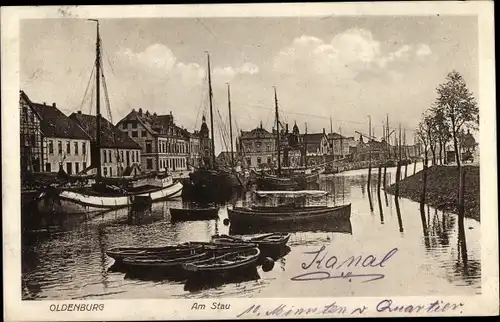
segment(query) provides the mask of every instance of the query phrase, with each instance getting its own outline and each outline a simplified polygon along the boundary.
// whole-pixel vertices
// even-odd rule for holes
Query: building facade
[[[342,135],[334,132],[327,135],[330,146],[329,154],[333,157],[333,161],[334,160],[342,159],[350,155],[350,147],[356,145],[355,140],[354,142],[354,137],[347,137]]]
[[[44,162],[43,139],[40,122],[41,122],[40,117],[33,107],[31,102],[27,95],[22,91],[20,91],[20,168],[22,174],[29,172],[42,172]]]
[[[30,103],[40,118],[40,126],[42,137],[43,156],[41,164],[44,172],[57,172],[61,169],[70,174],[76,174],[81,172],[89,166],[91,158],[90,149],[90,138],[84,130],[75,122],[60,111],[57,107],[55,103],[51,105],[35,103]]]
[[[277,156],[276,147],[276,135],[265,130],[262,125],[250,131],[241,131],[236,143],[237,151],[237,156],[243,161],[241,166],[248,168],[271,168],[275,165]]]
[[[141,165],[141,146],[117,128],[105,118],[101,117],[101,136],[100,149],[97,151],[96,140],[96,127],[97,121],[96,116],[92,115],[83,114],[79,111],[70,115],[70,119],[80,126],[91,139],[91,155],[92,165],[96,165],[100,157],[101,173],[104,177],[122,176],[126,169],[137,165]]]
[[[152,114],[147,111],[144,113],[140,108],[138,111],[133,110],[125,117],[117,123],[117,128],[128,136],[140,145],[142,153],[141,165],[143,169],[150,170],[177,172],[182,172],[190,170],[199,165],[203,148],[204,137],[193,135],[186,130],[176,125],[172,113],[165,115]],[[203,122],[202,128],[207,126]]]

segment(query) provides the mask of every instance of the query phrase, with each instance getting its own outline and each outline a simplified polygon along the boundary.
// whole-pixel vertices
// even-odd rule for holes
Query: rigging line
[[[205,105],[203,104],[205,100],[205,94],[206,88],[204,85],[201,94],[200,103],[198,108],[196,117],[193,131],[196,130],[198,122],[199,116],[201,110]],[[206,81],[207,75],[205,75],[204,78],[203,83],[207,82]],[[200,124],[201,126],[201,121]]]
[[[89,87],[90,87],[91,81],[92,81],[95,69],[95,64],[94,67],[92,69],[90,77],[85,90],[80,107],[80,111],[83,107],[83,106],[85,103]],[[88,98],[87,99],[88,101]]]
[[[92,86],[92,88],[90,98],[89,115],[92,115],[92,108],[94,104],[94,96],[95,86]]]
[[[220,40],[218,36],[209,28],[198,18],[195,19],[209,32],[216,38],[218,39],[216,40]]]
[[[128,109],[132,110],[131,106],[129,103],[122,90],[119,87],[119,91],[122,96],[124,100],[126,105],[127,105]],[[111,69],[114,76],[116,77],[116,75],[111,64],[109,57],[105,51],[105,54]],[[102,74],[104,75],[103,65],[102,60],[102,56],[101,59],[101,64]],[[115,108],[115,110],[118,116],[119,112],[118,109]]]
[[[329,119],[329,117],[325,116],[311,114],[305,113],[293,112],[287,111],[289,112],[284,112],[284,114],[293,115],[305,116],[322,119]],[[340,123],[347,123],[365,125],[369,123],[363,122],[346,120],[334,119],[331,120]],[[262,106],[246,104],[244,104],[250,107],[258,108],[268,110],[274,110],[274,109]],[[383,126],[379,125],[374,125],[374,127],[380,128]],[[394,129],[396,128],[390,128],[392,129],[390,130]]]

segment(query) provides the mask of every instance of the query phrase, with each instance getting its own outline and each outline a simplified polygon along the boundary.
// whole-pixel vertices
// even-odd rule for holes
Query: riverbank
[[[433,166],[428,169],[426,203],[438,209],[457,213],[457,199],[459,183],[459,173],[457,168],[452,166]],[[465,217],[474,219],[480,222],[480,195],[479,166],[464,166],[466,184],[464,196],[465,204]],[[420,200],[422,177],[422,170],[414,175],[408,177],[400,181],[400,196],[416,201]],[[385,189],[393,195],[395,191],[395,184],[393,184]]]

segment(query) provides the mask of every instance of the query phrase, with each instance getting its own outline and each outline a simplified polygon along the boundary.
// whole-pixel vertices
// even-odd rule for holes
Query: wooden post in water
[[[381,186],[381,182],[382,176],[381,178],[382,172],[382,167],[383,166],[379,165],[378,172],[377,188],[377,190],[380,190]]]
[[[383,182],[383,186],[385,190],[386,184],[387,168],[387,162],[384,166]]]
[[[368,171],[368,181],[367,185],[368,189],[370,189],[371,177],[371,162],[370,160]]]
[[[399,195],[399,184],[401,172],[401,163],[399,160],[397,163],[396,176],[396,180],[395,195],[396,199]]]
[[[460,167],[459,178],[459,183],[458,212],[458,216],[459,220],[463,225],[464,217],[464,210],[465,212],[464,203],[465,181],[465,170],[463,166]]]
[[[417,161],[415,159],[413,170],[413,175],[415,175],[416,171],[416,165]]]

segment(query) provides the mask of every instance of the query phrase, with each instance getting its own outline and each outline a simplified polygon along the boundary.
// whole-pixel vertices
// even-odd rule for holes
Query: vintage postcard
[[[3,261],[5,321],[138,320],[450,316],[482,316],[499,314],[497,170],[493,2],[449,2],[171,5],[137,6],[15,7],[1,8]]]

